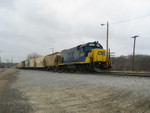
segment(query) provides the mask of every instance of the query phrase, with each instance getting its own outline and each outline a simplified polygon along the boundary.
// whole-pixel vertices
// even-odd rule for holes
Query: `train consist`
[[[23,61],[17,65],[17,68],[24,69],[37,69],[48,70],[64,72],[67,71],[94,71],[109,70],[111,69],[110,56],[106,54],[106,50],[104,49],[103,49],[102,45],[95,41],[96,42],[91,42],[84,44],[79,45],[73,48],[72,48],[65,50],[60,51],[62,52],[57,52],[49,55],[31,59]]]

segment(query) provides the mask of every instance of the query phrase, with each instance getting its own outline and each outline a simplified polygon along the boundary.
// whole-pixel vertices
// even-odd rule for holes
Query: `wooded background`
[[[128,56],[113,57],[111,58],[112,66],[112,70],[124,71],[128,71],[132,70],[132,63],[133,57],[132,55],[128,55]],[[135,55],[134,62],[134,70],[137,71],[150,71],[150,56],[148,55]]]

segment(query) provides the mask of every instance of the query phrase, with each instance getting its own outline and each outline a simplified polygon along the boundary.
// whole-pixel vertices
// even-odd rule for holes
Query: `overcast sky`
[[[18,62],[25,59],[29,53],[36,52],[42,55],[48,55],[53,51],[49,48],[54,48],[55,52],[70,48],[76,46],[80,44],[89,42],[94,41],[98,41],[106,48],[105,44],[106,36],[106,26],[101,26],[101,24],[105,24],[108,20],[110,25],[109,34],[109,47],[113,53],[114,51],[116,56],[127,55],[132,54],[133,44],[133,40],[131,37],[135,35],[141,36],[137,38],[136,47],[136,54],[145,54],[150,55],[150,0],[0,0],[0,55],[4,63],[8,59],[12,59],[13,57],[13,62]]]

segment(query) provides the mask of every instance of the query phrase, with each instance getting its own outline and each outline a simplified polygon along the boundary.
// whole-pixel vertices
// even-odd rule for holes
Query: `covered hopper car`
[[[35,58],[31,58],[33,59],[29,59],[29,67],[31,68],[35,68],[36,65]]]
[[[45,57],[44,56],[40,56],[42,57],[35,58],[35,68],[39,69],[43,69],[45,67],[44,60]]]
[[[58,52],[45,56],[44,61],[45,65],[45,69],[50,70],[57,70],[59,66],[59,63],[61,55],[60,52]]]

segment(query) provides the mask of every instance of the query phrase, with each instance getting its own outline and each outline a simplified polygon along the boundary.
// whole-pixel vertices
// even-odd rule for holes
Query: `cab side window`
[[[83,53],[85,51],[83,46],[80,50],[80,53]]]

